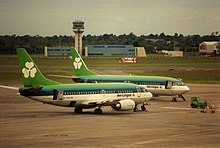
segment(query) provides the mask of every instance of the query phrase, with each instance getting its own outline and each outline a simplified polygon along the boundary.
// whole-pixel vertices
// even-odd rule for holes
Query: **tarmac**
[[[16,90],[11,90],[4,88],[0,88],[0,147],[8,148],[15,147],[31,147],[35,148],[44,147],[67,147],[94,148],[111,147],[115,148],[126,147],[126,148],[133,147],[137,148],[150,147],[181,147],[220,148],[220,112],[216,113],[201,113],[199,109],[192,109],[190,106],[190,96],[198,96],[201,98],[208,98],[212,100],[216,106],[220,107],[220,84],[188,84],[190,91],[185,95],[189,101],[183,101],[179,98],[177,102],[171,102],[172,97],[157,97],[152,99],[147,106],[149,112],[134,112],[130,111],[120,112],[114,111],[109,107],[103,107],[103,115],[95,115],[92,109],[84,110],[83,114],[74,114],[72,108],[67,108],[54,106],[40,103],[21,96],[20,96]]]

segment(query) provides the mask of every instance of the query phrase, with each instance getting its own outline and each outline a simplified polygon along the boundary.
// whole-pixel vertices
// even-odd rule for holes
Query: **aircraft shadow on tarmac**
[[[41,117],[45,116],[49,117],[53,117],[62,116],[60,117],[67,116],[81,116],[85,115],[100,116],[106,116],[119,115],[117,116],[123,115],[138,114],[131,111],[130,112],[128,111],[119,112],[115,111],[108,111],[104,112],[100,115],[94,114],[95,113],[91,110],[92,111],[85,111],[80,114],[75,113],[70,111],[71,112],[54,111],[56,112],[48,111],[32,111],[25,113],[19,114],[21,115],[15,115],[18,117],[29,117],[27,118],[31,117],[35,118],[36,117]]]
[[[163,98],[159,97],[161,98],[158,97],[154,98],[156,97],[152,98],[149,102],[172,102],[171,99],[172,98]],[[183,99],[178,98],[177,101],[178,102],[186,102],[182,100]]]

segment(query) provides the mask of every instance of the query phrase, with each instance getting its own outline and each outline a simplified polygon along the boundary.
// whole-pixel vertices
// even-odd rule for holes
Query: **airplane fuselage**
[[[40,101],[41,102],[59,106],[72,107],[93,108],[99,106],[110,106],[115,104],[119,101],[128,99],[133,100],[136,104],[140,104],[149,100],[152,98],[152,94],[150,92],[146,92],[143,87],[137,87],[136,85],[120,84],[107,84],[109,85],[98,83],[100,84],[66,84],[47,86],[39,88],[34,89],[24,88],[19,89],[20,94],[34,100]]]
[[[188,86],[184,85],[182,81],[181,80],[169,77],[153,76],[133,76],[127,75],[129,76],[123,75],[90,75],[88,76],[80,76],[79,79],[73,79],[74,81],[84,83],[105,83],[116,82],[133,83],[142,86],[148,91],[157,96],[157,95],[170,96],[181,95],[189,91],[189,90]]]
[[[138,111],[139,104],[142,104],[141,109],[142,111],[146,111],[145,102],[152,98],[153,95],[149,92],[147,92],[145,88],[134,84],[116,83],[107,84],[105,83],[94,84],[90,83],[86,84],[61,84],[61,83],[47,78],[42,74],[40,70],[28,54],[25,49],[21,48],[17,49],[20,67],[20,71],[22,75],[22,80],[24,87],[19,89],[19,93],[23,96],[45,103],[54,105],[70,107],[74,107],[74,113],[82,113],[82,110],[86,108],[95,108],[94,113],[97,114],[102,114],[101,106],[111,106],[114,110],[119,111],[124,111],[133,110],[134,112]],[[80,69],[82,63],[79,58],[76,58],[75,66]]]

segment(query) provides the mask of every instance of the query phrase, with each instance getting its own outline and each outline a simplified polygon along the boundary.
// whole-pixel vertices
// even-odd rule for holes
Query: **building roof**
[[[211,41],[210,42],[204,41],[206,42],[202,42],[201,44],[212,45],[214,45],[218,43],[219,42]]]

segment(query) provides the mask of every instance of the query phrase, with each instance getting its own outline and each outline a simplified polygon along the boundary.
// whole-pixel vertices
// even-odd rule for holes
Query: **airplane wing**
[[[18,87],[14,87],[10,86],[0,85],[1,88],[3,88],[15,90],[19,90],[19,88]]]
[[[75,76],[70,76],[58,75],[47,75],[49,76],[56,77],[65,78],[78,79],[80,78]]]
[[[107,99],[104,99],[100,100],[96,103],[99,105],[104,105],[102,106],[109,105],[115,104],[119,101],[124,99],[110,99],[112,100]]]
[[[86,105],[97,105],[106,106],[113,105],[119,103],[117,102],[124,99],[110,99],[112,100],[108,99],[100,99],[102,100],[90,101],[86,101],[81,104]]]

